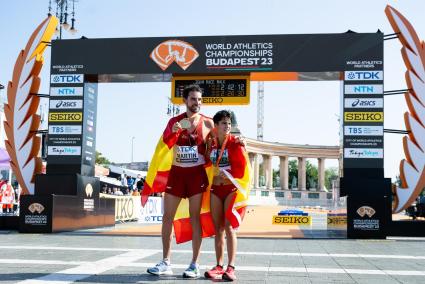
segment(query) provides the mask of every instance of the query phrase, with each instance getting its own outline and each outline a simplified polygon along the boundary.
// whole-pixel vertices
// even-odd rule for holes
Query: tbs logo
[[[379,81],[383,80],[383,71],[346,71],[345,74],[345,80],[364,81]]]
[[[83,75],[81,74],[66,74],[62,75],[52,75],[51,78],[51,82],[54,83],[60,84],[79,83],[83,83]]]

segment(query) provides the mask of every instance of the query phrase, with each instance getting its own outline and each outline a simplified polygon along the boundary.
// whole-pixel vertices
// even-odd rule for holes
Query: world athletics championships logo
[[[32,203],[28,208],[28,209],[33,215],[36,212],[40,214],[45,210],[43,209],[45,209],[43,205],[39,203]]]
[[[363,207],[358,208],[357,213],[359,216],[364,217],[366,215],[370,218],[376,213],[375,209],[371,208],[373,207],[365,206],[361,206]]]
[[[179,40],[168,40],[161,43],[152,50],[150,57],[164,72],[174,61],[185,71],[199,56],[199,54],[195,48],[190,44],[186,42]]]

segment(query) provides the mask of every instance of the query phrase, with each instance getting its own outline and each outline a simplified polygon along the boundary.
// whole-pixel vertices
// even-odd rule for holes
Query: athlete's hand
[[[241,134],[241,136],[236,136],[235,138],[235,142],[240,144],[244,147],[245,147],[247,143],[246,142],[245,136],[244,138]]]
[[[172,128],[172,132],[175,133],[180,130],[182,129],[182,127],[180,123],[178,122],[174,123],[174,124]]]

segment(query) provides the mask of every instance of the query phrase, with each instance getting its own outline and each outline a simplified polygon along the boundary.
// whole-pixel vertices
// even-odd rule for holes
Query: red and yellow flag
[[[173,147],[177,141],[179,133],[172,133],[172,126],[175,122],[185,118],[185,113],[170,120],[163,134],[159,140],[149,167],[141,197],[142,199],[142,206],[144,206],[151,194],[159,192],[164,192],[167,184],[169,174],[173,160]],[[234,178],[228,171],[226,174],[238,190],[234,200],[226,211],[225,215],[235,229],[240,225],[244,215],[248,200],[251,172],[249,164],[248,155],[244,152],[243,158],[244,160],[244,175],[240,178]],[[189,205],[188,199],[182,199],[176,213],[173,224],[176,243],[182,243],[192,240],[192,227],[190,222]],[[203,195],[200,218],[202,229],[202,237],[209,237],[215,234],[213,221],[210,210],[210,186]],[[210,163],[204,167],[209,180],[209,185],[212,184],[213,172],[213,168]]]

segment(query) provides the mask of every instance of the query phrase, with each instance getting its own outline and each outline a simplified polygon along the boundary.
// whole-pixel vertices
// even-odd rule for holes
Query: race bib
[[[230,166],[230,163],[228,155],[228,151],[229,150],[225,149],[219,163],[219,167],[221,168]],[[210,159],[214,165],[217,163],[217,159],[219,155],[220,150],[218,149],[213,149],[210,154]]]
[[[179,164],[194,164],[198,163],[199,157],[198,151],[198,147],[196,146],[178,146],[176,147],[175,158],[175,162]]]

